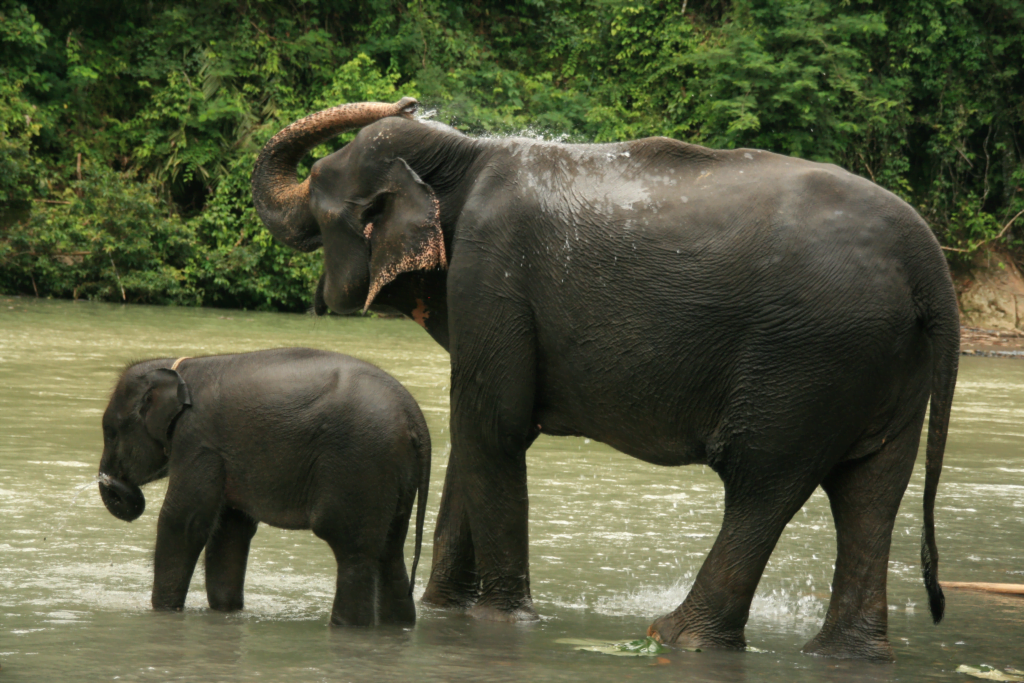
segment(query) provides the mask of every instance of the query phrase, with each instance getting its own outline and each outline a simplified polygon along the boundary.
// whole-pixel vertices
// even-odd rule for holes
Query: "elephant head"
[[[383,288],[404,273],[448,268],[438,196],[413,167],[411,160],[428,149],[422,134],[431,127],[410,120],[417,106],[416,99],[404,98],[395,104],[373,103],[346,104],[311,115],[285,128],[270,140],[259,155],[252,175],[252,193],[258,215],[277,239],[301,252],[324,248],[324,274],[316,289],[314,309],[318,314],[330,309],[342,314],[368,308]],[[362,130],[354,142],[315,163],[308,178],[300,183],[296,178],[297,163],[310,148],[350,128],[372,126]]]
[[[166,476],[168,459],[167,455],[173,423],[185,406],[192,405],[188,387],[176,371],[168,368],[147,369],[137,365],[127,369],[120,379],[103,416],[104,447],[99,470],[99,491],[105,506],[117,518],[130,522],[139,517],[145,509],[145,499],[139,486]]]

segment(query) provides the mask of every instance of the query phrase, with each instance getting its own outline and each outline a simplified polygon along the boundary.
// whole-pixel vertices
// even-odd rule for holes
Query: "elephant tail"
[[[938,580],[938,563],[939,557],[935,538],[934,505],[943,462],[953,395],[957,377],[960,343],[959,316],[953,296],[952,313],[935,317],[929,327],[935,350],[930,403],[929,427],[927,436],[924,499],[924,518],[921,547],[922,574],[929,599],[930,610],[934,623],[939,623],[944,616],[945,598]]]
[[[415,573],[420,558],[431,468],[431,442],[428,430],[421,417],[416,422],[417,428],[413,433],[413,444],[419,456],[419,479],[417,493],[417,506],[415,528],[415,546],[413,563],[411,568],[409,593],[411,597],[415,584]]]

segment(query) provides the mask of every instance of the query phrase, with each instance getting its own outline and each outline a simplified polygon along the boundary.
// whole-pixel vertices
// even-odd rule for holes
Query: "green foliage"
[[[28,201],[32,195],[31,185],[34,167],[39,163],[31,154],[31,139],[40,132],[41,125],[31,120],[36,108],[21,97],[21,85],[15,82],[0,81],[0,204],[20,204]]]
[[[83,297],[134,302],[200,304],[202,295],[189,285],[186,272],[196,246],[192,229],[175,216],[165,214],[166,206],[155,197],[156,182],[138,183],[129,175],[119,174],[101,165],[91,172],[88,168],[83,179],[70,181],[61,199],[55,199],[34,209],[27,219],[11,225],[0,245],[0,286],[6,291],[33,291],[74,298]]]
[[[274,243],[253,214],[248,182],[259,146],[281,127],[305,114],[343,102],[416,96],[442,120],[469,132],[499,134],[529,130],[570,140],[614,141],[658,134],[716,147],[751,146],[841,165],[881,184],[916,206],[954,256],[968,254],[985,242],[1024,252],[1024,217],[1003,230],[1024,205],[1024,7],[1018,0],[528,0],[518,3],[439,0],[211,0],[203,3],[60,0],[28,6],[13,0],[0,0],[0,204],[20,209],[0,238],[0,287],[5,291],[121,299],[120,281],[128,299],[289,310],[304,309],[320,267],[318,256],[295,253]],[[351,139],[351,133],[313,150],[313,157],[325,155]],[[90,251],[81,261],[61,259],[69,251]]]
[[[0,7],[0,63],[5,65],[0,72],[0,206],[22,204],[32,197],[32,181],[37,172],[39,160],[32,157],[31,141],[41,130],[45,119],[41,121],[37,107],[22,95],[27,81],[39,87],[39,77],[35,70],[36,63],[50,36],[28,11],[25,6]]]
[[[206,295],[204,303],[208,305],[273,310],[302,310],[309,306],[311,287],[319,277],[322,261],[319,253],[306,254],[297,252],[274,241],[257,217],[251,201],[249,179],[256,155],[250,152],[232,161],[206,203],[206,208],[188,223],[200,240],[196,258],[189,271],[190,277]]]

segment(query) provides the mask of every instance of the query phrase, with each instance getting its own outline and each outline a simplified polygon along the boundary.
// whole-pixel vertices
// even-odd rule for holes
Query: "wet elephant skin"
[[[398,382],[378,368],[348,356],[310,349],[294,348],[229,355],[141,361],[128,367],[120,378],[103,417],[104,449],[100,465],[100,492],[113,515],[130,522],[142,514],[146,503],[139,487],[165,476],[170,479],[158,522],[152,600],[154,609],[182,610],[198,556],[204,549],[207,596],[211,609],[229,611],[243,608],[243,590],[250,543],[260,522],[287,529],[310,529],[330,546],[338,563],[337,589],[330,619],[333,624],[363,626],[416,621],[411,586],[420,551],[430,467],[430,436],[417,403]],[[406,571],[403,546],[417,495],[415,555],[411,572]]]
[[[823,628],[804,651],[838,657],[892,659],[887,637],[886,570],[893,523],[914,463],[925,413],[930,400],[922,563],[933,619],[943,616],[932,515],[956,376],[959,333],[956,300],[944,257],[930,229],[911,207],[879,186],[836,167],[751,149],[719,151],[664,138],[600,145],[568,145],[527,138],[477,139],[436,123],[412,120],[409,99],[368,109],[369,105],[344,105],[292,124],[267,143],[253,172],[256,209],[272,233],[298,250],[324,249],[324,269],[315,306],[341,313],[372,306],[399,311],[420,323],[451,354],[451,452],[434,541],[434,563],[424,601],[503,622],[536,619],[529,591],[526,450],[539,433],[588,436],[655,465],[707,464],[726,486],[723,528],[684,603],[652,624],[649,633],[667,643],[741,649],[751,598],[774,546],[789,520],[819,484],[829,494],[839,539],[832,598]],[[294,170],[274,160],[299,158],[309,144],[351,127],[362,127],[354,141],[314,165],[308,179],[298,186]]]

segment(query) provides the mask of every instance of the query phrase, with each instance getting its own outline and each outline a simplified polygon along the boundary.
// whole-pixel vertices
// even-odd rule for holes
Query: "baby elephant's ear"
[[[370,286],[364,310],[368,309],[379,290],[404,272],[437,268],[446,269],[448,264],[440,221],[438,199],[431,189],[408,165],[404,160],[399,158],[392,163],[369,216],[364,232],[370,243]]]
[[[165,367],[148,372],[144,378],[148,385],[140,412],[145,422],[147,431],[154,439],[165,446],[169,441],[169,430],[174,419],[184,407],[191,405],[190,393],[184,381],[176,371]]]

